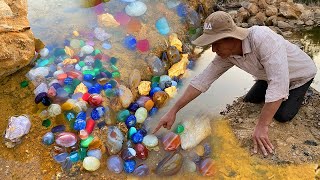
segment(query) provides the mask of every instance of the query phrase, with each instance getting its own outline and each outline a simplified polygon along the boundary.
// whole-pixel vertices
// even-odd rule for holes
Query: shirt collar
[[[243,55],[246,54],[251,53],[249,52],[253,52],[252,51],[248,37],[246,38],[242,41],[242,47]]]

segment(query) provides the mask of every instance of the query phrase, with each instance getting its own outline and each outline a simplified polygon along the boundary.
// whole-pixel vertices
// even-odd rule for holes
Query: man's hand
[[[169,130],[170,130],[176,118],[176,112],[172,111],[170,111],[166,113],[160,120],[157,126],[154,130],[153,133],[156,133],[163,125],[163,127],[168,129]]]
[[[268,151],[271,154],[273,154],[274,147],[271,143],[268,136],[268,125],[262,125],[258,123],[255,128],[253,134],[253,141],[254,145],[253,152],[254,153],[256,154],[258,151],[258,147],[262,152],[265,157],[266,156],[268,155]]]

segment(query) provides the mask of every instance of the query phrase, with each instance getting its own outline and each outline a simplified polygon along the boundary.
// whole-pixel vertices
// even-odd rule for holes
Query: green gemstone
[[[27,87],[29,85],[28,81],[25,80],[20,83],[20,87],[23,88]]]
[[[179,134],[181,134],[184,130],[184,126],[180,124],[179,124],[176,129],[176,133]]]
[[[105,95],[108,97],[112,97],[115,96],[115,91],[112,89],[106,89],[105,91]]]
[[[73,79],[72,86],[75,87],[77,86],[82,82],[78,79]]]
[[[78,63],[80,67],[84,67],[85,66],[85,62],[83,61],[81,61]]]
[[[120,122],[125,122],[125,120],[126,120],[129,115],[130,117],[130,112],[127,110],[122,110],[124,111],[120,111],[117,116],[117,120]]]
[[[68,85],[64,87],[64,89],[67,93],[72,94],[73,94],[74,90],[74,87],[70,86],[72,85]]]
[[[117,81],[113,80],[109,80],[111,81],[107,82],[111,84],[113,88],[115,88],[117,84]]]
[[[98,76],[96,75],[100,74],[100,69],[96,68],[94,68],[94,71],[95,75],[93,76]]]
[[[80,40],[80,45],[81,47],[85,46],[85,42],[82,40]]]
[[[100,60],[96,60],[94,63],[94,67],[98,69],[101,69],[103,66],[101,61]]]
[[[95,55],[101,54],[101,50],[97,49],[95,49],[94,54]]]
[[[111,69],[114,71],[119,71],[118,67],[114,65],[111,65]]]
[[[117,78],[121,76],[120,72],[116,71],[117,72],[113,72],[112,75],[113,78]]]
[[[160,76],[153,76],[151,80],[153,83],[156,82],[158,83],[160,80]]]
[[[95,71],[91,70],[84,70],[83,72],[84,76],[85,74],[89,74],[93,76],[95,76]]]
[[[93,141],[94,137],[95,136],[90,135],[87,139],[81,140],[81,144],[80,142],[81,146],[82,147],[88,147],[91,142]]]
[[[49,127],[51,125],[51,121],[48,119],[47,119],[42,122],[42,126]]]
[[[136,133],[137,133],[137,131],[135,127],[131,127],[128,132],[127,137],[129,139],[131,139],[132,135]]]
[[[83,160],[87,155],[87,148],[81,147],[80,147],[79,151],[80,159]]]

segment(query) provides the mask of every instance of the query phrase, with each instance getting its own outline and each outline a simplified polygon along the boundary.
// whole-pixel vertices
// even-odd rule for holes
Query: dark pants
[[[294,117],[298,112],[301,106],[304,99],[304,96],[309,87],[313,80],[313,79],[303,85],[297,88],[293,89],[289,91],[289,96],[287,100],[282,102],[281,106],[279,108],[275,114],[274,117],[277,121],[282,122],[286,122],[292,120]],[[263,80],[258,80],[249,91],[245,97],[243,102],[257,103],[255,104],[261,103],[265,101],[265,98],[266,90],[268,86],[267,82]]]

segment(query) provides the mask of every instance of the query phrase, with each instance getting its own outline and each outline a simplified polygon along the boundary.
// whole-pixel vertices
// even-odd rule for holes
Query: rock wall
[[[35,48],[35,43],[33,34],[30,28],[29,23],[27,17],[27,0],[0,0],[0,79],[6,76],[15,72],[30,63],[34,56]]]
[[[238,26],[246,27],[250,27],[254,25],[262,25],[271,26],[275,29],[280,33],[285,32],[290,34],[290,32],[303,28],[308,27],[320,26],[320,7],[313,7],[295,3],[291,0],[248,0],[250,1],[245,1],[240,4],[242,6],[237,10],[228,10],[228,11],[234,19]]]

